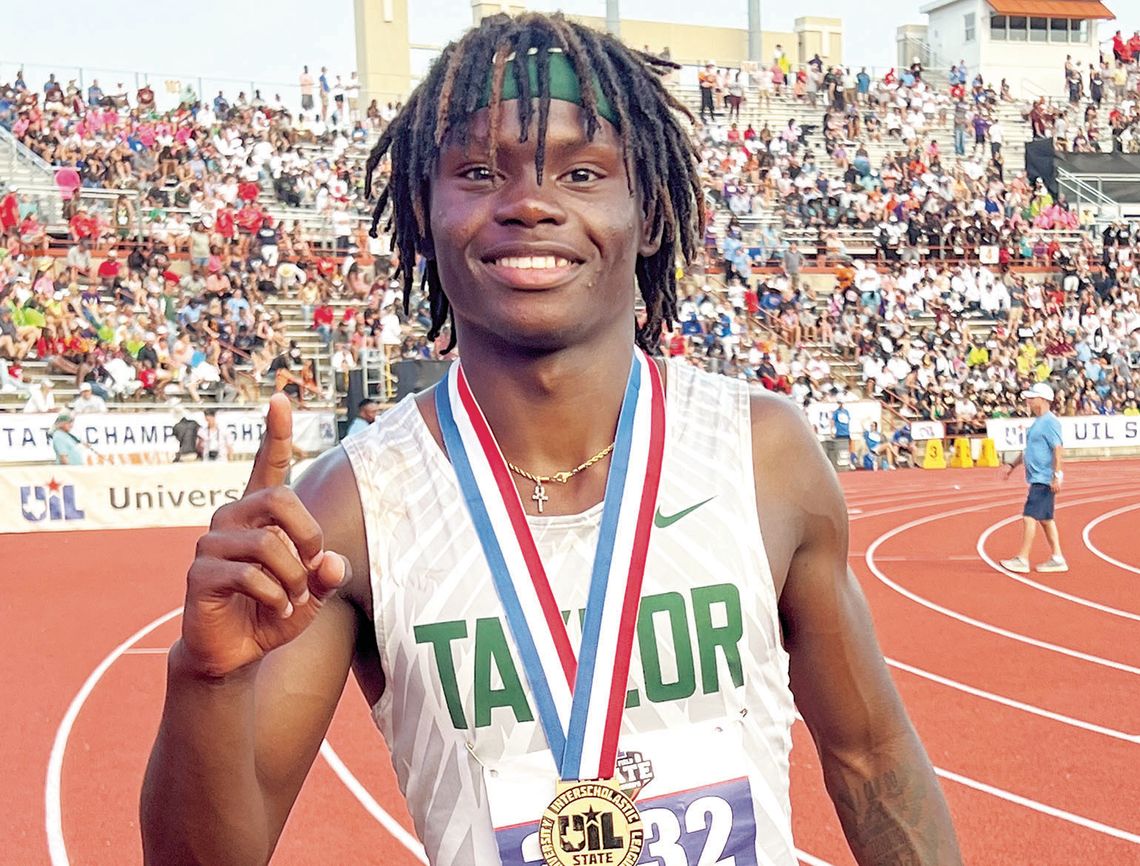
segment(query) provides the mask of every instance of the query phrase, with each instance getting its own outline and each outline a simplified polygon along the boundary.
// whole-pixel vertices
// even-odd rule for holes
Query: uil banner
[[[72,432],[97,457],[110,457],[140,455],[160,455],[173,458],[179,448],[173,427],[183,415],[205,425],[204,415],[198,409],[181,413],[168,411],[77,414]],[[0,413],[0,463],[54,462],[54,454],[48,437],[56,416],[51,414]],[[332,411],[294,412],[294,443],[305,452],[317,453],[332,447],[336,441],[335,415]],[[264,407],[260,409],[218,411],[218,425],[228,431],[234,442],[234,452],[239,455],[255,454],[264,429]]]
[[[915,441],[923,441],[933,439],[942,439],[946,437],[944,424],[939,421],[922,420],[910,422],[911,432],[911,438]]]
[[[1109,416],[1090,415],[1060,417],[1063,447],[1067,449],[1097,449],[1140,448],[1140,416],[1115,415]],[[987,436],[993,439],[998,452],[1024,450],[1026,432],[1034,419],[1028,418],[1011,418],[1007,419],[991,419],[987,421]]]
[[[0,472],[0,533],[10,533],[207,525],[216,509],[239,498],[252,468],[249,462],[185,463],[162,466],[30,466],[8,467]]]

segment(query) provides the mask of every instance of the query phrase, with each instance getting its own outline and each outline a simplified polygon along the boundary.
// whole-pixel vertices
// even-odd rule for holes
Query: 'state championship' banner
[[[178,449],[172,426],[182,417],[172,411],[83,414],[76,415],[72,433],[97,454],[104,456],[155,454],[173,458]],[[54,462],[55,456],[48,437],[56,416],[51,414],[0,413],[0,463]],[[315,411],[293,413],[294,443],[306,452],[320,452],[333,446],[336,441],[335,417],[332,412]],[[264,430],[264,408],[247,410],[218,411],[218,424],[232,434],[236,455],[255,454]],[[200,411],[190,411],[186,415],[204,425],[204,417]]]

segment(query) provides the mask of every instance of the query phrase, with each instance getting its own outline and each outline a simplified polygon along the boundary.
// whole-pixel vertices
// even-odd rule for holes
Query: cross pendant
[[[539,513],[542,514],[544,509],[544,503],[548,501],[549,497],[546,495],[544,486],[541,482],[537,482],[531,499],[537,503],[537,508]]]

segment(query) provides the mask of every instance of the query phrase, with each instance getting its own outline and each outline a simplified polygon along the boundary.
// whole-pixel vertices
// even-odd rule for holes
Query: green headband
[[[579,79],[570,60],[561,51],[552,50],[547,53],[549,90],[552,99],[584,105]],[[503,82],[501,97],[502,101],[518,99],[520,88],[512,55],[508,60]],[[618,122],[617,113],[602,91],[596,77],[593,82],[595,101],[598,115],[616,126]],[[537,61],[537,53],[530,53],[527,58],[530,92],[536,98],[539,91]],[[488,77],[484,92],[476,108],[480,109],[488,106],[491,101],[493,71]]]

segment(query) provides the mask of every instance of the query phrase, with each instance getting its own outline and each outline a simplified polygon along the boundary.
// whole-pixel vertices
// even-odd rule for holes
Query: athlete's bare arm
[[[885,666],[862,590],[848,567],[848,521],[842,490],[802,412],[787,399],[765,394],[753,398],[754,458],[761,523],[777,586],[785,645],[790,655],[790,678],[795,700],[817,747],[827,787],[855,858],[861,866],[912,864],[951,866],[962,862],[946,802],[925,752],[907,716]]]
[[[251,864],[267,863],[333,714],[354,656],[371,633],[358,625],[368,582],[362,518],[352,470],[341,448],[325,454],[299,484],[296,493],[283,486],[292,451],[288,400],[278,397],[271,402],[266,433],[244,498],[217,511],[209,532],[201,539],[188,578],[182,637],[170,651],[165,709],[142,791],[141,824],[145,862],[157,866]],[[383,687],[374,677],[362,682],[367,694]],[[311,565],[321,550],[332,552]]]

